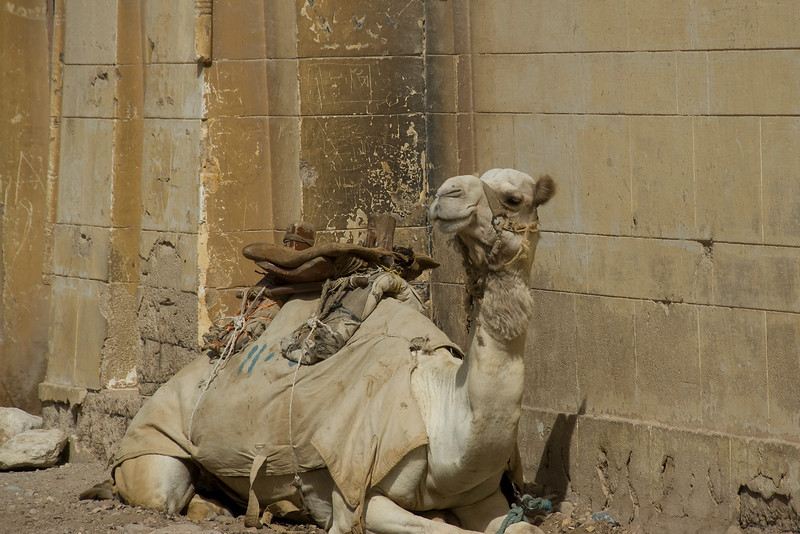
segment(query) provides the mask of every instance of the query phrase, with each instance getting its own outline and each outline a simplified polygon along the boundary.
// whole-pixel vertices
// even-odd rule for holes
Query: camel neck
[[[484,436],[479,439],[466,441],[482,446],[493,448],[498,452],[513,446],[516,436],[524,387],[524,356],[526,333],[532,310],[532,300],[529,290],[520,277],[497,274],[490,277],[487,282],[483,298],[477,304],[477,319],[471,334],[469,350],[458,373],[457,386],[464,390],[471,414],[470,434]],[[471,452],[478,458],[484,451],[475,450]],[[486,439],[489,434],[497,439]]]

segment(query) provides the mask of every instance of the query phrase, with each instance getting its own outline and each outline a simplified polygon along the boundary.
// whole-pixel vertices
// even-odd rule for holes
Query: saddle
[[[426,270],[436,267],[440,264],[428,256],[416,253],[410,249],[399,247],[390,250],[345,243],[324,243],[302,250],[264,243],[252,243],[243,248],[242,253],[245,257],[255,262],[257,266],[276,278],[287,283],[298,283],[321,282],[328,279],[346,276],[369,264],[380,265],[396,270],[401,277],[407,281],[413,280]]]

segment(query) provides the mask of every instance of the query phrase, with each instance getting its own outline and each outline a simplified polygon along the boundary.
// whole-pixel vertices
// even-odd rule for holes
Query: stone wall
[[[538,306],[528,342],[528,382],[521,431],[522,455],[528,478],[547,491],[577,494],[595,509],[606,508],[619,522],[639,522],[656,531],[707,532],[740,522],[744,526],[770,523],[797,530],[800,493],[797,378],[800,359],[800,149],[800,81],[800,5],[793,1],[568,2],[502,0],[491,2],[445,2],[457,44],[438,59],[452,89],[446,113],[433,119],[449,126],[448,146],[429,155],[435,163],[457,143],[472,143],[475,171],[508,165],[530,173],[550,172],[561,187],[552,202],[540,210],[542,234],[531,280]],[[434,289],[439,316],[459,305],[458,278],[442,269]],[[470,70],[471,94],[463,98],[462,70]],[[472,120],[472,133],[455,135],[462,120]],[[464,100],[469,119],[459,113]]]

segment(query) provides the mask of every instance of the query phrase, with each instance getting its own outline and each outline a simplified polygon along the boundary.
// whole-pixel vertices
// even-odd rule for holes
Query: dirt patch
[[[118,501],[79,501],[79,494],[96,483],[108,477],[108,470],[101,464],[67,464],[50,469],[0,473],[0,508],[2,515],[0,522],[0,533],[7,534],[26,532],[41,534],[102,534],[113,532],[128,534],[196,534],[257,532],[263,534],[293,532],[303,534],[325,534],[322,530],[307,526],[277,526],[275,530],[246,528],[243,517],[219,517],[208,520],[194,522],[184,517],[126,505]]]

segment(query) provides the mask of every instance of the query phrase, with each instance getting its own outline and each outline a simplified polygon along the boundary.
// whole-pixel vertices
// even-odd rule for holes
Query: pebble
[[[568,501],[563,501],[558,505],[558,510],[566,517],[571,517],[575,509],[575,505]]]
[[[5,491],[12,492],[16,493],[24,491],[21,487],[12,485],[8,485],[10,486],[6,486],[2,489]]]

